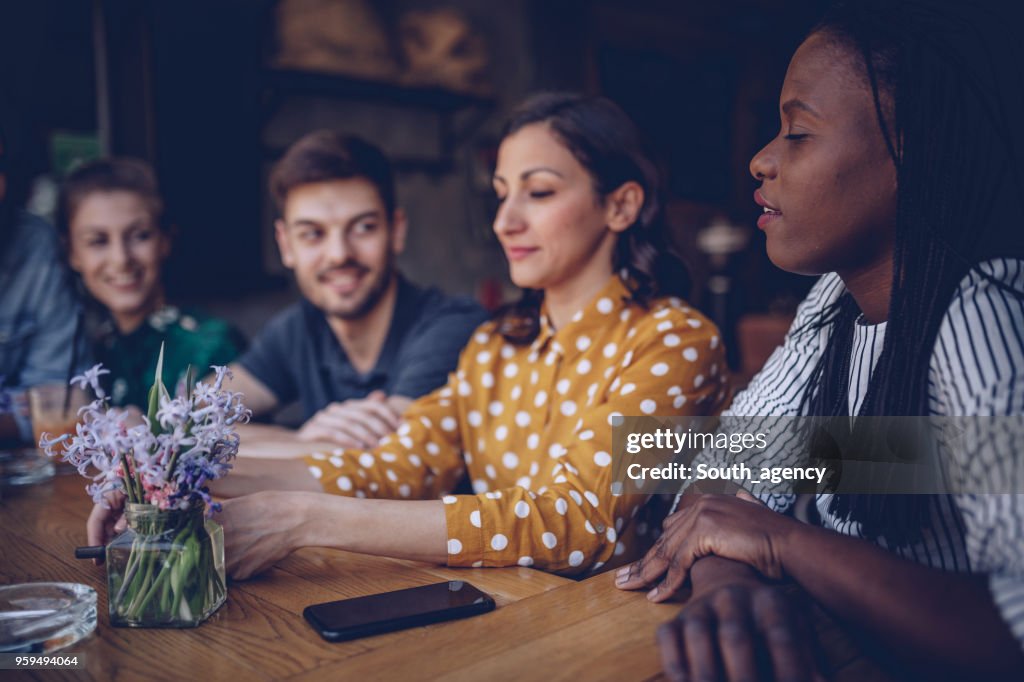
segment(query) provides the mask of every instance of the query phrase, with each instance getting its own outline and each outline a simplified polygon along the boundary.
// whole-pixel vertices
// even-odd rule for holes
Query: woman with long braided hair
[[[1024,363],[1024,242],[1013,203],[1024,194],[1017,113],[1024,99],[1021,63],[1006,22],[976,2],[864,1],[836,5],[803,43],[791,61],[780,98],[782,130],[751,162],[770,259],[785,271],[823,275],[801,307],[786,341],[729,409],[739,415],[847,416],[868,417],[1018,417],[1024,414],[1024,383],[1016,378]],[[1010,494],[817,494],[813,508],[821,524],[803,523],[786,514],[794,496],[688,495],[647,558],[621,570],[616,583],[628,590],[651,585],[650,599],[666,600],[690,577],[694,592],[679,616],[658,633],[666,671],[673,678],[716,679],[813,679],[818,672],[799,611],[772,580],[789,579],[897,662],[941,677],[999,679],[1024,665],[1024,495],[1011,485]],[[990,489],[1006,489],[1005,471],[1018,471],[1024,440],[1017,432],[1005,449],[969,451],[967,465]],[[767,651],[769,662],[758,662],[758,648]]]

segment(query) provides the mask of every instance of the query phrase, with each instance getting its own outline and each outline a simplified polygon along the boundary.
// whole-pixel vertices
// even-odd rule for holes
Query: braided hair
[[[995,24],[994,17],[976,3],[912,0],[855,0],[837,3],[811,32],[822,35],[855,61],[870,87],[879,124],[897,172],[897,199],[892,288],[884,342],[858,415],[915,416],[929,414],[928,373],[939,329],[961,280],[972,271],[1019,297],[1023,295],[980,271],[977,266],[986,259],[1024,254],[1020,229],[1008,229],[1000,223],[1014,219],[1009,198],[1024,194],[1006,89],[995,75],[1002,66],[1015,64],[980,29],[985,22]],[[849,415],[849,378],[854,328],[861,310],[847,292],[812,325],[831,328],[828,343],[803,395],[801,414],[828,417]],[[931,503],[929,495],[872,495],[836,494],[829,511],[841,518],[860,522],[864,535],[902,545],[919,538]]]

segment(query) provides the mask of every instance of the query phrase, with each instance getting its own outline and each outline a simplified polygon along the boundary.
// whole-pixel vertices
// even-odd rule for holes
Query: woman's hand
[[[681,509],[666,519],[661,537],[642,559],[619,570],[616,577],[616,585],[622,589],[635,589],[648,586],[664,575],[663,580],[648,593],[648,599],[658,602],[668,599],[683,585],[694,562],[701,557],[713,555],[748,564],[768,578],[777,579],[783,576],[782,548],[790,534],[801,526],[799,522],[772,511],[744,491],[736,496],[722,495],[701,495],[685,498]]]
[[[306,519],[305,510],[306,494],[277,491],[269,491],[247,495],[222,502],[222,511],[214,518],[224,528],[226,570],[232,578],[244,580],[267,569],[304,545],[299,532]]]
[[[751,572],[749,577],[731,581],[697,593],[685,604],[676,618],[658,627],[657,638],[664,672],[670,680],[725,680],[729,681],[768,680],[822,680],[813,650],[814,640],[807,622],[792,598],[781,586],[767,584]]]
[[[96,504],[91,512],[87,521],[87,536],[89,545],[106,545],[116,535],[125,530],[126,522],[123,513],[125,495],[119,491],[106,494],[107,506]],[[95,558],[94,563],[101,566],[104,558]]]

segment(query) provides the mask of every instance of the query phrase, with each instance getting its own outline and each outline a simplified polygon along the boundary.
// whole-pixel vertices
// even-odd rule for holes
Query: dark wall
[[[797,298],[810,286],[810,280],[781,272],[766,259],[763,234],[754,228],[759,209],[750,198],[756,185],[748,170],[749,159],[779,131],[778,96],[790,56],[828,4],[825,0],[721,0],[717,2],[657,0],[573,0],[559,3],[533,2],[531,16],[536,64],[535,83],[543,87],[568,88],[603,94],[615,100],[638,122],[662,167],[678,246],[693,269],[699,290],[693,296],[701,303],[700,283],[707,278],[709,263],[697,249],[697,233],[712,221],[723,220],[746,228],[751,241],[746,252],[732,259],[738,300],[729,304],[737,310],[764,310],[777,302]]]
[[[13,129],[7,134],[18,138],[13,141],[22,153],[19,162],[27,165],[21,169],[33,174],[46,171],[49,166],[47,140],[53,130],[93,131],[96,127],[94,84],[94,65],[92,57],[92,3],[61,0],[35,0],[31,2],[0,2],[0,101],[4,107],[3,117]]]
[[[261,289],[265,282],[261,268],[259,151],[258,144],[259,78],[263,40],[269,3],[252,0],[179,0],[172,2],[120,0],[106,3],[111,79],[113,152],[146,157],[155,164],[178,234],[172,259],[167,268],[170,291],[192,298],[215,290],[219,296]]]
[[[471,293],[483,278],[502,277],[504,261],[491,240],[486,184],[479,181],[481,150],[494,143],[504,115],[528,92],[540,89],[567,89],[606,94],[620,103],[643,127],[665,170],[677,229],[699,276],[704,265],[694,246],[696,232],[717,216],[750,228],[752,243],[747,255],[737,260],[746,309],[766,308],[773,299],[806,287],[806,282],[783,275],[767,263],[750,194],[755,184],[746,170],[750,156],[776,133],[778,91],[790,53],[820,12],[821,0],[584,0],[491,2],[487,0],[390,0],[381,7],[387,16],[412,6],[456,5],[470,17],[492,47],[495,104],[479,129],[455,152],[453,172],[428,174],[414,170],[399,173],[399,190],[415,221],[413,244],[402,265],[414,278]],[[270,238],[263,183],[271,147],[281,147],[314,126],[361,127],[388,151],[399,155],[432,119],[350,101],[293,98],[271,121],[261,78],[272,34],[273,0],[103,0],[112,152],[143,157],[155,163],[179,237],[167,273],[171,294],[193,300],[261,293],[287,281],[273,266],[278,256]],[[53,130],[95,131],[97,127],[92,3],[81,0],[37,0],[32,3],[4,3],[0,10],[0,48],[4,81],[25,114],[34,170],[46,170],[46,138]]]

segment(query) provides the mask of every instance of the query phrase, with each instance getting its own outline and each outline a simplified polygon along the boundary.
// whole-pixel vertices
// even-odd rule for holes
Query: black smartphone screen
[[[491,597],[464,581],[450,581],[397,591],[308,606],[303,613],[308,622],[328,641],[340,641],[484,613],[494,609],[495,603]]]

